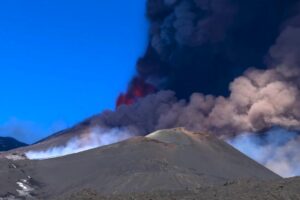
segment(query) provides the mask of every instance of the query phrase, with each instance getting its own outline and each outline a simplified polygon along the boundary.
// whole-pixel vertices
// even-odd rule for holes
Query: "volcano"
[[[58,158],[43,160],[29,160],[22,155],[15,153],[3,155],[0,161],[1,170],[0,193],[0,199],[11,198],[46,199],[75,199],[80,196],[82,191],[93,191],[104,196],[152,193],[163,191],[176,192],[187,189],[192,190],[203,187],[220,187],[236,181],[270,182],[282,181],[282,178],[267,169],[236,150],[226,143],[209,134],[190,132],[182,128],[173,129],[158,131],[144,137],[138,136],[121,142],[87,151]]]

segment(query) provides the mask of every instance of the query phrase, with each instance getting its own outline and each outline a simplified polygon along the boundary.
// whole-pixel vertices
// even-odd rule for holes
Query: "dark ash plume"
[[[298,0],[248,0],[244,1],[228,0],[148,0],[147,7],[147,13],[150,23],[150,38],[148,51],[140,60],[137,65],[137,71],[139,76],[152,83],[155,83],[158,88],[163,89],[169,89],[175,92],[177,97],[188,99],[191,94],[195,92],[200,92],[204,94],[223,95],[228,95],[228,84],[233,81],[235,77],[240,76],[248,68],[254,66],[257,68],[264,69],[265,55],[280,33],[282,24],[294,13],[293,9]]]
[[[245,131],[256,132],[262,131],[276,126],[280,126],[289,129],[295,129],[300,130],[300,66],[300,19],[298,15],[294,15],[289,21],[285,21],[282,26],[282,31],[276,40],[274,45],[269,47],[269,51],[265,56],[268,63],[267,69],[248,68],[242,76],[236,78],[230,83],[229,88],[230,93],[228,97],[207,95],[200,93],[193,93],[188,101],[183,100],[177,101],[174,93],[167,92],[163,92],[141,99],[134,105],[127,107],[120,107],[115,113],[111,112],[101,116],[101,120],[105,119],[106,124],[114,126],[129,126],[133,127],[143,134],[159,129],[181,126],[194,130],[211,132],[217,135],[226,137],[235,135]],[[209,85],[213,82],[206,82]]]

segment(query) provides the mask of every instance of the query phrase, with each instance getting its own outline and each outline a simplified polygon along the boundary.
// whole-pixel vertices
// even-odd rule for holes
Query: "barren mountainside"
[[[10,196],[37,199],[52,199],[60,197],[64,199],[68,198],[75,194],[75,196],[85,195],[84,191],[93,191],[96,195],[100,194],[105,196],[134,194],[141,195],[146,193],[150,195],[180,192],[187,189],[197,192],[199,188],[212,188],[239,182],[252,181],[256,182],[265,181],[283,181],[280,177],[236,150],[226,143],[208,134],[189,132],[181,128],[158,131],[144,137],[135,137],[122,142],[67,156],[44,160],[28,160],[17,154],[13,154],[0,159],[0,174],[1,178],[0,185],[0,197]]]

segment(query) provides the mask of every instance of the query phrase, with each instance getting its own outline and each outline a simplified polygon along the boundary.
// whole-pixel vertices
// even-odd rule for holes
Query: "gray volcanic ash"
[[[155,84],[161,89],[170,89],[175,92],[179,98],[189,98],[190,95],[196,92],[200,92],[205,94],[222,95],[228,94],[228,86],[231,81],[242,74],[246,70],[250,67],[255,66],[261,69],[265,69],[265,56],[282,31],[289,26],[294,27],[299,26],[299,18],[295,17],[299,14],[298,0],[246,0],[242,1],[226,0],[174,0],[170,1],[164,0],[148,0],[147,5],[147,14],[150,24],[150,32],[149,47],[147,53],[142,57],[138,63],[137,68],[138,75]],[[290,38],[292,42],[297,38]],[[282,51],[283,55],[287,51]]]

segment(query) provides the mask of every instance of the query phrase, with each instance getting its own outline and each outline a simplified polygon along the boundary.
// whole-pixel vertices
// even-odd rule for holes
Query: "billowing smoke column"
[[[300,130],[300,23],[299,0],[253,0],[245,1],[223,0],[148,0],[147,11],[150,23],[150,42],[146,53],[137,63],[138,76],[148,82],[153,84],[159,89],[172,91],[163,91],[140,100],[134,105],[127,107],[121,107],[114,113],[107,113],[100,117],[102,123],[112,126],[121,126],[130,127],[140,134],[145,134],[157,129],[183,126],[189,129],[211,132],[222,138],[231,138],[237,136],[234,143],[237,148],[244,144],[239,135],[245,132],[263,132],[275,126],[279,126],[287,130]],[[279,167],[280,161],[276,167],[276,157],[272,161],[272,167],[264,160],[257,160],[284,176],[300,175],[299,171],[292,160],[300,160],[293,147],[300,145],[300,141],[294,137],[290,137],[283,148],[272,140],[268,140],[266,145],[270,151],[282,150],[287,155],[293,154],[292,159],[286,158],[286,168]],[[279,140],[284,139],[288,131],[281,131],[275,136]],[[259,146],[257,140],[250,140],[253,146]]]
[[[228,86],[236,77],[241,75],[247,69],[252,66],[265,69],[265,57],[270,48],[274,43],[285,25],[286,20],[294,16],[297,11],[293,10],[298,0],[246,0],[242,1],[232,0],[148,0],[147,7],[147,13],[150,23],[150,39],[147,53],[141,58],[137,64],[137,69],[138,75],[147,81],[155,84],[159,89],[169,89],[175,92],[177,97],[187,99],[192,94],[196,92],[200,92],[204,94],[223,95],[228,95]]]
[[[235,79],[230,85],[230,94],[228,98],[222,97],[205,96],[201,94],[195,93],[192,95],[189,104],[177,103],[173,105],[171,110],[162,116],[160,122],[162,124],[171,124],[184,125],[193,129],[204,130],[221,135],[237,134],[243,131],[259,132],[277,125],[282,127],[300,130],[300,101],[299,78],[300,34],[300,27],[287,26],[278,39],[275,45],[271,47],[269,55],[270,65],[275,67],[265,70],[249,69],[241,76]]]
[[[146,121],[154,121],[149,128],[144,128],[146,131],[177,126],[184,126],[193,129],[212,132],[220,136],[231,136],[246,131],[257,132],[276,126],[294,129],[300,129],[300,104],[299,100],[300,74],[300,23],[299,0],[284,1],[280,0],[255,0],[249,1],[215,0],[148,0],[147,10],[150,23],[150,43],[145,56],[138,61],[137,68],[140,79],[156,84],[157,88],[172,90],[178,99],[191,97],[188,102],[176,100],[173,94],[159,93],[148,98],[155,98],[165,102],[164,110],[155,104],[150,105],[151,109],[146,112],[155,111],[155,119],[145,114],[148,107],[144,105],[148,102],[146,98],[133,107],[120,109],[114,114],[107,114],[114,116],[125,116],[127,112],[136,114],[138,112],[149,118],[137,117]],[[134,118],[128,117],[125,124],[140,127],[141,122],[137,122]],[[124,124],[123,120],[117,117],[116,124]],[[221,94],[228,93],[228,95],[217,97],[209,94]],[[152,93],[148,91],[144,94]]]
[[[127,130],[131,135],[144,135],[159,129],[182,126],[192,130],[209,132],[225,139],[242,151],[243,145],[248,145],[251,151],[243,151],[255,159],[283,176],[300,175],[299,169],[296,165],[300,159],[299,154],[295,150],[295,146],[300,146],[299,137],[286,137],[290,130],[300,131],[300,23],[299,0],[247,0],[243,1],[231,0],[148,0],[147,7],[147,13],[150,23],[150,40],[146,53],[137,63],[137,75],[130,85],[127,94],[123,94],[119,97],[116,111],[107,111],[86,121],[89,127],[99,126],[105,130],[119,128]],[[265,140],[264,146],[259,142],[264,132],[278,126],[282,128],[275,137],[273,132],[267,133],[273,139]],[[251,134],[244,135],[245,132],[254,133],[259,133],[253,140]],[[257,158],[250,153],[260,153],[263,158]],[[271,152],[275,152],[273,159],[267,160]],[[151,94],[157,90],[161,91]]]

